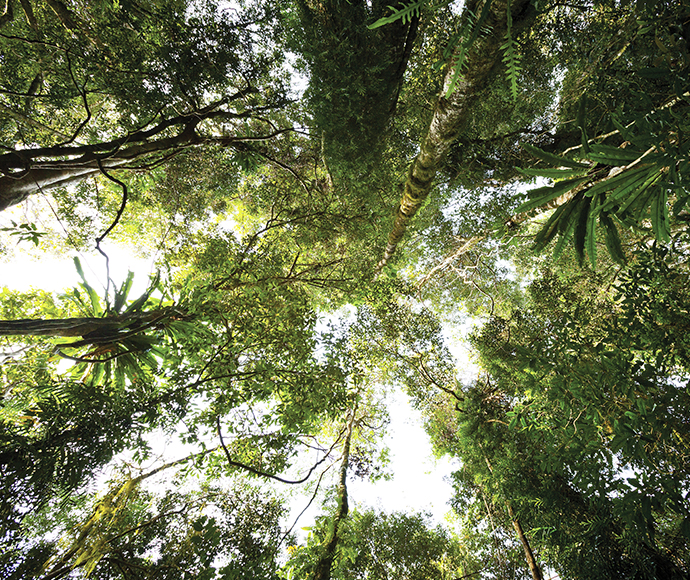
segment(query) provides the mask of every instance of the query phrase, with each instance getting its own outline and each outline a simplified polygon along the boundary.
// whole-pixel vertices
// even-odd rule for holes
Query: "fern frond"
[[[388,6],[392,11],[394,13],[389,16],[381,18],[367,27],[370,29],[375,29],[394,22],[402,18],[402,23],[405,24],[411,21],[414,16],[419,16],[421,7],[430,0],[418,0],[420,1],[410,3],[409,5],[405,6],[399,10],[397,10],[392,6]]]
[[[451,47],[452,54],[452,58],[450,62],[450,67],[452,71],[452,76],[445,93],[445,98],[449,98],[453,92],[458,81],[462,70],[465,64],[468,51],[479,37],[489,34],[491,30],[490,26],[485,25],[491,6],[491,0],[487,0],[478,18],[469,8],[466,12],[466,17],[462,28],[458,36],[457,46]]]
[[[523,68],[520,65],[522,55],[516,51],[516,42],[508,33],[506,36],[506,41],[501,47],[504,53],[503,61],[506,66],[506,77],[510,84],[511,94],[514,100],[517,100],[518,96],[518,77]]]
[[[515,101],[518,97],[518,76],[522,69],[520,65],[522,55],[516,49],[517,44],[515,40],[512,36],[512,16],[511,12],[510,1],[507,2],[507,30],[505,36],[505,43],[500,46],[504,54],[503,61],[506,66],[506,75],[507,79],[510,83],[511,91],[511,95]]]

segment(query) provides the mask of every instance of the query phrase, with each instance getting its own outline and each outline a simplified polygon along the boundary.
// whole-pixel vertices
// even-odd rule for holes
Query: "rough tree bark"
[[[501,60],[500,48],[507,30],[507,0],[493,0],[485,25],[491,29],[490,35],[475,42],[467,55],[466,69],[450,96],[446,96],[453,77],[453,67],[448,68],[441,93],[437,101],[429,129],[418,154],[409,169],[404,191],[388,241],[384,255],[376,267],[377,273],[388,263],[406,231],[408,224],[425,201],[433,184],[436,174],[451,146],[455,142],[469,118],[471,109],[479,94],[490,78],[492,70]],[[535,15],[529,0],[513,0],[510,4],[514,30],[521,30],[530,24]],[[481,11],[483,2],[477,2],[470,6],[476,14]]]

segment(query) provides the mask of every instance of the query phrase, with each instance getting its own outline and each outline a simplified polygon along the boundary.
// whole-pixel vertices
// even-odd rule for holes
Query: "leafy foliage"
[[[514,100],[518,99],[518,77],[522,69],[520,65],[521,55],[517,52],[515,39],[513,37],[513,31],[512,16],[510,8],[510,2],[508,2],[506,11],[507,17],[507,31],[505,36],[506,42],[500,47],[504,52],[503,62],[506,66],[506,77],[510,83],[511,91]]]
[[[686,274],[675,269],[653,270],[654,253],[640,250],[639,257],[617,287],[617,302],[596,290],[598,279],[584,275],[563,281],[549,272],[531,285],[531,307],[513,312],[511,318],[493,318],[473,337],[486,377],[465,389],[453,434],[438,443],[464,459],[464,469],[458,481],[475,487],[490,503],[512,502],[519,517],[533,528],[532,536],[550,565],[571,576],[608,577],[612,574],[627,573],[680,578],[686,573],[683,554],[688,545],[687,512],[682,489],[686,480],[685,420],[674,411],[686,405],[687,359],[674,355],[685,350],[685,338],[678,334],[658,334],[664,323],[636,308],[635,301],[654,302],[648,293],[664,278],[670,280]],[[675,312],[675,321],[684,327],[684,318]]]
[[[284,508],[278,498],[249,486],[236,486],[232,493],[216,487],[206,487],[188,492],[170,491],[155,494],[143,488],[141,476],[135,478],[124,475],[120,480],[112,481],[109,491],[97,497],[85,495],[83,505],[77,506],[60,525],[64,534],[62,540],[54,545],[52,557],[39,562],[48,575],[59,577],[75,570],[88,577],[105,579],[126,577],[130,574],[144,574],[161,578],[191,578],[277,578],[277,549],[280,533],[279,520]],[[45,513],[34,517],[34,525],[48,524],[55,513]],[[32,573],[33,560],[26,557],[16,572]],[[145,479],[151,474],[142,474]]]
[[[18,243],[24,241],[30,241],[36,246],[38,246],[42,237],[46,235],[46,232],[38,231],[38,226],[34,223],[24,223],[18,224],[11,219],[12,226],[0,228],[0,231],[10,232],[9,236],[16,236],[18,239]]]
[[[622,104],[614,111],[606,112],[607,126],[614,128],[589,139],[593,129],[586,120],[595,114],[590,104],[592,99],[580,98],[576,124],[582,135],[582,145],[569,149],[572,156],[555,155],[525,144],[527,151],[555,169],[526,169],[524,173],[556,180],[553,186],[536,189],[528,193],[528,199],[516,212],[528,212],[557,202],[558,207],[535,238],[535,250],[539,252],[558,236],[555,253],[559,254],[570,237],[581,262],[586,252],[593,266],[596,262],[596,233],[597,221],[605,233],[607,248],[614,259],[622,263],[626,259],[620,247],[617,223],[644,232],[650,232],[658,241],[669,242],[672,230],[683,226],[679,219],[688,201],[684,191],[688,168],[688,144],[685,139],[688,78],[687,67],[676,61],[652,59],[648,56],[635,63],[632,78],[616,78],[618,85],[631,93],[637,100],[634,105]],[[664,13],[657,25],[640,25],[628,41],[635,46],[649,46],[652,32],[657,43],[664,46],[659,39],[660,29],[674,18],[673,11]],[[643,83],[656,84],[654,98],[642,90]]]
[[[687,1],[548,5],[507,3],[471,2],[457,15],[451,3],[315,0],[287,3],[162,0],[98,3],[10,1],[0,19],[0,195],[43,171],[68,171],[70,186],[45,197],[67,234],[59,250],[88,248],[104,231],[157,257],[161,272],[138,299],[131,296],[133,274],[100,292],[75,261],[81,283],[67,294],[1,291],[0,444],[0,563],[3,577],[182,578],[521,578],[528,572],[522,556],[531,544],[541,564],[565,578],[686,578],[690,556],[688,385],[690,369],[687,220],[689,19]],[[424,415],[437,451],[459,459],[454,479],[455,534],[431,525],[425,516],[348,509],[348,478],[386,479],[387,451],[380,440],[389,420],[385,396],[401,385]],[[401,262],[373,275],[408,162],[425,146],[430,116],[475,75],[455,145],[438,165],[438,194],[429,197]],[[324,508],[304,542],[292,536],[281,499],[267,484],[304,491]],[[24,216],[3,233],[46,248],[57,236],[45,215]],[[456,363],[450,350],[468,313],[484,315],[471,339],[481,373]],[[540,210],[550,210],[533,241],[537,251],[555,243],[555,258],[527,253],[532,236],[516,226]],[[146,471],[165,441],[185,446],[187,457]],[[288,87],[287,61],[309,78],[307,92]],[[97,177],[105,162],[129,191]],[[553,180],[522,197],[515,194],[533,178]],[[120,471],[104,487],[101,472],[117,463]],[[436,72],[443,67],[451,74],[445,91]],[[478,47],[491,45],[493,57],[484,60]]]
[[[343,538],[338,557],[332,570],[332,579],[337,580],[353,580],[357,578],[387,579],[394,580],[451,579],[462,567],[459,545],[442,527],[432,528],[422,514],[362,512],[356,510],[349,518],[343,531]],[[296,577],[303,577],[316,548],[323,539],[329,521],[327,517],[319,517],[310,531],[305,545],[291,547],[287,566]]]

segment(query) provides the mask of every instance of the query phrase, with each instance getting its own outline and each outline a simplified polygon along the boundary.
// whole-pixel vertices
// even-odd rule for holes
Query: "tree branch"
[[[306,476],[298,480],[287,480],[275,475],[267,473],[232,459],[223,439],[220,422],[220,417],[216,417],[217,431],[222,447],[225,452],[228,462],[231,466],[238,467],[256,475],[269,478],[287,484],[301,484],[308,480],[314,470],[326,460],[332,450],[338,442],[342,433],[324,457],[311,467]]]

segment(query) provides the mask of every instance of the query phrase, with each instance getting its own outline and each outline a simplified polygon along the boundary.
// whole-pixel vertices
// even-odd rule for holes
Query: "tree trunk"
[[[29,195],[37,192],[59,187],[63,187],[77,183],[84,179],[100,173],[100,169],[95,162],[85,166],[69,166],[69,162],[64,162],[65,168],[36,168],[30,169],[20,177],[8,176],[0,177],[0,211],[24,201]],[[111,169],[128,162],[123,160],[119,164],[111,161],[103,164],[104,169]]]
[[[515,516],[512,508],[509,503],[506,503],[509,515],[510,516],[517,534],[522,544],[527,562],[531,572],[533,580],[543,580],[543,576],[534,556],[532,549],[519,521]]]
[[[332,522],[332,527],[325,542],[323,553],[316,565],[314,573],[313,580],[330,580],[331,576],[331,568],[334,560],[339,539],[339,527],[341,523],[346,517],[348,513],[348,498],[346,482],[349,459],[351,438],[356,410],[356,405],[353,409],[348,426],[348,430],[344,445],[343,456],[340,467],[338,487],[338,500],[337,509]]]
[[[107,344],[115,342],[124,337],[145,329],[173,316],[176,312],[168,308],[164,308],[149,312],[124,314],[112,317],[100,318],[93,317],[56,319],[51,320],[35,319],[0,320],[0,336],[40,336],[63,337],[82,337],[84,341],[80,341],[64,346],[83,346],[87,344]]]
[[[0,211],[22,202],[31,194],[57,187],[67,186],[99,173],[101,169],[130,168],[145,166],[147,161],[159,161],[189,146],[211,144],[226,147],[238,146],[244,142],[267,140],[283,132],[277,131],[265,136],[233,136],[211,137],[199,135],[196,130],[200,122],[211,119],[232,120],[251,118],[255,111],[248,110],[238,113],[221,109],[223,105],[243,98],[256,91],[249,87],[222,101],[214,103],[202,109],[182,114],[162,121],[119,138],[104,142],[84,145],[67,144],[18,150],[0,155]],[[170,136],[171,130],[177,131]]]
[[[384,255],[376,267],[377,273],[385,266],[393,255],[407,228],[408,224],[427,198],[437,172],[449,150],[469,119],[472,106],[489,79],[494,66],[501,61],[500,48],[507,30],[507,2],[503,0],[493,0],[485,25],[491,29],[491,36],[475,42],[467,56],[465,73],[459,80],[450,96],[446,97],[454,75],[453,67],[449,66],[445,77],[441,94],[437,101],[428,132],[421,146],[420,152],[410,167],[395,221],[389,234],[387,246]],[[514,0],[510,3],[514,29],[522,29],[530,24],[534,16],[529,0]],[[473,7],[475,13],[480,13],[482,4],[478,1]]]
[[[16,153],[0,156],[0,170],[5,174],[0,179],[0,211],[25,200],[27,196],[33,193],[76,183],[86,178],[100,173],[102,167],[107,170],[125,166],[152,154],[165,154],[189,145],[199,140],[194,131],[194,126],[189,124],[176,136],[145,142],[120,149],[119,143],[115,142],[115,153],[108,152],[108,148],[113,143],[104,143],[96,145],[70,148],[56,147],[38,151],[20,151]],[[54,159],[34,161],[36,157],[51,157]],[[74,154],[80,154],[77,158],[60,159]],[[11,172],[22,167],[26,169]]]
[[[543,580],[543,576],[540,568],[535,559],[532,549],[519,521],[516,516],[509,501],[505,499],[505,504],[510,518],[517,533],[524,550],[526,559],[532,575],[533,580]],[[484,457],[486,463],[490,473],[494,475],[493,468],[480,443]]]
[[[0,320],[0,336],[37,336],[70,337],[85,336],[95,332],[101,333],[105,331],[116,332],[122,326],[122,322],[116,318],[88,318],[72,318],[48,320],[40,319],[21,319],[4,321]]]

